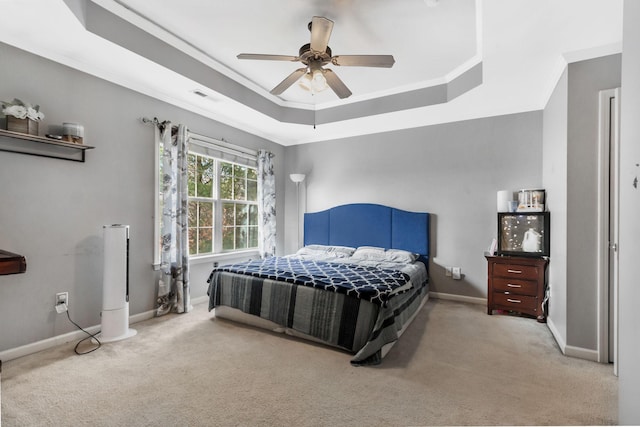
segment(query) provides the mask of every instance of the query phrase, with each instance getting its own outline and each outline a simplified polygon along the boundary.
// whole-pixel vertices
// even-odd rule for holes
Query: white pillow
[[[385,250],[384,248],[364,246],[357,248],[352,257],[353,258],[359,260],[364,260],[385,262],[408,263],[412,263],[416,261],[418,257],[417,255],[408,251],[397,249],[391,249]]]
[[[352,256],[352,257],[356,259],[369,260],[379,260],[381,261],[385,259],[385,249],[380,247],[362,246],[356,249]]]
[[[409,251],[402,250],[398,249],[389,249],[385,252],[387,256],[387,261],[407,263],[413,263],[418,259],[418,255]]]
[[[319,256],[317,255],[339,258],[345,258],[350,256],[355,252],[355,248],[343,246],[337,246],[323,245],[311,244],[313,245],[308,245],[300,249],[296,252],[296,255],[301,256]]]

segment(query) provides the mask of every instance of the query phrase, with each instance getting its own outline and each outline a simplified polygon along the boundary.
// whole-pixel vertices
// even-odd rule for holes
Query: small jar
[[[80,144],[84,143],[83,142],[84,134],[84,127],[77,123],[69,123],[65,122],[63,125],[63,140],[69,142]]]

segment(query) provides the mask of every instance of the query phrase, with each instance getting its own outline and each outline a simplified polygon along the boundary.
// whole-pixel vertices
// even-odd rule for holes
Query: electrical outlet
[[[447,277],[451,277],[452,275],[452,268],[450,267],[445,267],[445,276]]]
[[[461,278],[461,268],[459,267],[452,267],[452,275],[453,279],[458,280],[462,279]]]
[[[62,307],[60,306],[64,306],[68,307],[69,305],[69,297],[68,292],[62,292],[56,294],[56,299],[55,306],[57,311]],[[66,311],[66,309],[64,310],[58,312],[61,312]]]

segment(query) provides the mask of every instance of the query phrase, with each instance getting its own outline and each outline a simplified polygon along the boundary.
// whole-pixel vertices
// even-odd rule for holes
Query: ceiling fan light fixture
[[[321,69],[317,69],[312,72],[311,71],[305,74],[300,78],[299,82],[299,86],[313,94],[321,92],[329,88],[326,79]]]

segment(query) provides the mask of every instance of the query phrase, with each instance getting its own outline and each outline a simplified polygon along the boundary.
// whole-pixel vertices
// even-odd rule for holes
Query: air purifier
[[[101,331],[98,338],[102,343],[122,340],[136,335],[137,331],[129,328],[129,225],[114,224],[103,226],[104,244],[103,296],[101,318]]]

